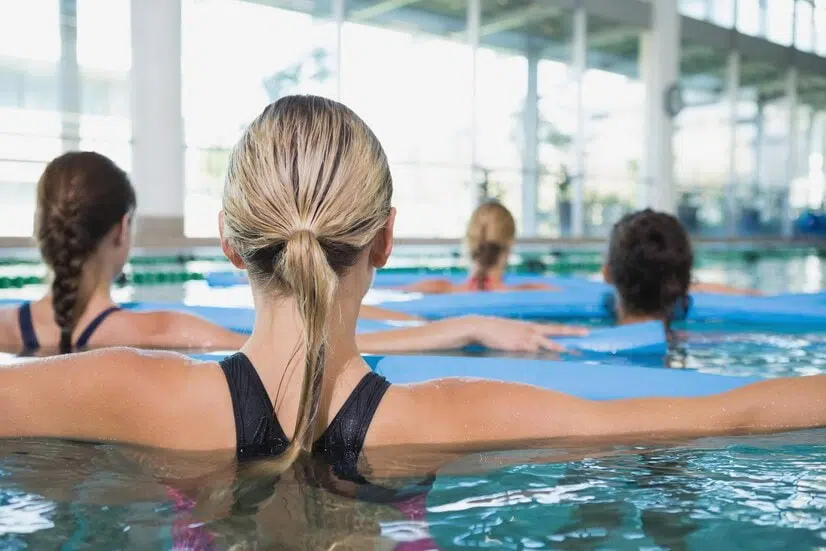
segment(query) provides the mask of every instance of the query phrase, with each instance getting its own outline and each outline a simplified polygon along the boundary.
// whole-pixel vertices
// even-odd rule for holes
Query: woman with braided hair
[[[148,348],[214,348],[237,351],[246,341],[247,336],[232,332],[193,315],[171,311],[135,312],[119,309],[111,296],[111,283],[121,272],[130,252],[132,220],[136,205],[135,193],[126,173],[107,157],[93,152],[70,152],[56,158],[47,166],[38,183],[35,235],[43,260],[52,273],[51,291],[40,300],[12,309],[0,310],[0,350],[15,353],[22,351],[27,355],[57,351],[65,353],[90,347],[129,346]],[[419,326],[358,335],[358,343],[361,351],[381,353],[457,349],[476,342],[495,349],[523,352],[561,349],[547,337],[554,335],[583,334],[582,329],[526,323],[519,321],[470,316],[444,320]],[[375,318],[404,318],[402,314],[363,306],[360,315]]]
[[[135,192],[126,173],[107,157],[93,152],[69,152],[56,158],[47,165],[38,183],[34,235],[43,260],[51,273],[50,291],[39,300],[0,312],[0,344],[5,351],[29,354],[54,352],[67,353],[83,348],[122,345],[146,347],[189,347],[241,345],[244,338],[197,317],[177,312],[132,312],[121,310],[111,297],[111,284],[121,273],[131,248],[131,227],[136,204]]]
[[[198,361],[182,354],[119,349],[89,352],[44,359],[0,370],[0,437],[23,436],[114,442],[182,450],[227,450],[239,459],[269,458],[256,465],[270,474],[284,472],[305,452],[356,463],[364,452],[387,446],[430,445],[453,450],[507,449],[524,442],[561,438],[690,436],[781,431],[826,426],[826,375],[765,380],[724,393],[693,398],[643,398],[594,401],[530,385],[489,380],[441,379],[411,385],[391,384],[363,361],[355,336],[361,302],[369,289],[374,270],[385,265],[391,253],[396,210],[392,206],[393,183],[387,159],[379,140],[360,118],[341,103],[313,96],[287,96],[266,107],[245,131],[231,154],[219,227],[224,252],[236,267],[248,270],[256,311],[254,332],[238,353],[219,362]]]

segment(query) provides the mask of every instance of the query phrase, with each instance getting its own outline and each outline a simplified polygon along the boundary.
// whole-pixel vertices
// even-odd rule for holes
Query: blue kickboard
[[[587,336],[579,337],[553,338],[555,342],[563,346],[568,350],[574,350],[602,354],[665,355],[668,351],[668,342],[664,324],[657,321],[621,326],[592,329]]]
[[[481,358],[422,356],[377,356],[365,355],[365,359],[369,366],[395,384],[411,384],[452,377],[482,379],[527,384],[588,399],[599,400],[650,397],[689,397],[704,396],[729,391],[760,380],[759,378],[733,377],[682,370],[611,365],[596,365],[582,362],[530,360],[501,358]],[[203,354],[192,356],[205,361],[219,361],[223,356]]]

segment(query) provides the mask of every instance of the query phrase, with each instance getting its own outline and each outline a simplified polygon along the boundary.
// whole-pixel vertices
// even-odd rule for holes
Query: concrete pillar
[[[79,150],[80,144],[81,81],[77,53],[77,0],[59,0],[59,29],[61,45],[61,52],[58,69],[59,95],[59,107],[61,115],[61,135],[63,151]]]
[[[584,97],[584,78],[587,67],[587,13],[581,4],[574,13],[573,35],[571,69],[571,78],[576,84],[576,100],[577,122],[573,145],[574,161],[571,216],[571,232],[574,237],[582,237],[584,233],[584,190],[586,170],[586,127],[587,115]]]
[[[783,194],[784,200],[782,212],[782,228],[784,237],[791,237],[793,233],[793,221],[790,200],[790,191],[792,183],[797,176],[798,160],[798,145],[799,141],[798,130],[798,72],[796,67],[788,67],[786,78],[786,100],[788,112],[787,164],[786,179],[787,191]]]
[[[131,2],[132,88],[133,169],[132,176],[138,195],[137,241],[143,245],[162,245],[183,236],[185,187],[184,172],[184,134],[181,93],[181,0],[142,0]]]
[[[680,52],[680,17],[676,1],[652,1],[652,27],[642,35],[641,54],[641,72],[644,79],[646,95],[645,106],[645,130],[641,182],[638,197],[638,207],[650,207],[668,212],[676,212],[676,185],[673,172],[673,157],[674,111],[669,111],[681,101],[681,94],[678,87]]]
[[[524,119],[524,138],[522,192],[522,236],[535,236],[537,232],[537,210],[539,179],[538,144],[538,123],[539,117],[538,98],[538,74],[539,56],[532,51],[527,57],[528,66],[527,81],[527,90],[523,115]]]

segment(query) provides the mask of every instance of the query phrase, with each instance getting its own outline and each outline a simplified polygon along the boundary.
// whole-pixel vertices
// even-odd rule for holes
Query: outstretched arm
[[[360,309],[359,318],[374,320],[403,321],[422,321],[425,319],[417,316],[374,306],[366,305],[362,305]]]
[[[562,351],[561,347],[548,338],[552,336],[575,335],[581,336],[587,334],[587,330],[580,328],[556,325],[537,324],[511,320],[478,316],[468,316],[432,322],[422,326],[383,331],[374,333],[358,334],[356,338],[360,352],[381,353],[414,352],[457,349],[473,344],[480,344],[492,349],[517,352]]]
[[[503,443],[564,437],[669,436],[694,436],[737,433],[773,432],[826,426],[826,375],[763,381],[721,394],[694,398],[645,398],[608,401],[591,401],[531,386],[489,381],[469,381],[449,379],[414,385],[392,387],[379,412],[386,412],[368,438],[376,438],[385,444],[450,444],[477,449],[503,447]]]
[[[425,279],[398,289],[402,291],[423,293],[424,294],[443,294],[456,292],[457,288],[449,280],[443,279]]]

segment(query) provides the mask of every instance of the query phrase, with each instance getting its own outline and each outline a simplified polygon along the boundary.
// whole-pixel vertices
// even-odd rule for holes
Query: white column
[[[527,57],[528,66],[527,81],[527,91],[523,113],[524,121],[524,138],[522,192],[522,236],[535,236],[537,232],[537,210],[539,179],[538,146],[538,123],[539,117],[538,98],[538,74],[539,56],[534,52],[530,52]]]
[[[577,119],[576,130],[573,142],[573,149],[574,161],[571,215],[571,232],[574,237],[582,237],[584,233],[584,190],[586,170],[586,125],[587,115],[584,97],[584,78],[587,66],[587,13],[581,4],[574,13],[572,46],[571,79],[575,82],[576,90],[576,103]]]
[[[132,66],[131,70],[132,92],[133,163],[132,178],[138,194],[138,237],[142,244],[162,244],[183,236],[184,199],[185,193],[184,168],[184,135],[181,92],[181,0],[132,0],[131,5],[131,18]]]
[[[472,208],[475,209],[484,199],[484,190],[479,186],[482,176],[478,166],[477,139],[478,130],[477,115],[477,53],[480,41],[481,11],[481,0],[469,0],[467,6],[467,35],[471,58],[470,109],[470,179]]]
[[[790,199],[790,192],[792,183],[797,176],[798,160],[798,101],[798,73],[796,67],[788,67],[786,81],[786,100],[788,112],[787,164],[786,179],[787,191],[783,194],[784,200],[782,227],[784,237],[791,237],[793,233],[793,223]]]
[[[673,171],[673,148],[674,120],[668,111],[669,91],[678,85],[680,53],[680,17],[675,0],[652,2],[652,27],[642,35],[641,54],[641,71],[644,77],[646,91],[644,145],[638,207],[649,207],[668,212],[676,212],[676,186]]]
[[[77,5],[76,0],[59,0],[59,27],[61,46],[61,53],[58,72],[59,78],[59,105],[61,116],[61,135],[63,151],[79,150],[80,145],[81,84],[77,54]]]
[[[740,72],[741,60],[739,52],[732,50],[729,54],[726,71],[726,98],[729,107],[728,178],[725,193],[727,228],[728,233],[732,236],[736,234],[739,216],[737,200],[737,192],[739,188],[739,179],[736,161],[736,151],[738,131],[738,104],[740,89]]]

